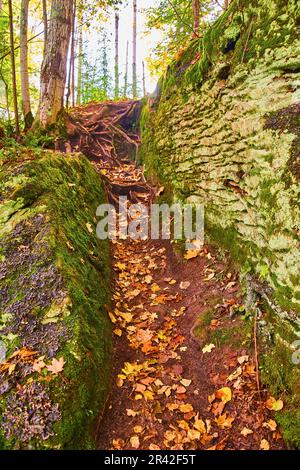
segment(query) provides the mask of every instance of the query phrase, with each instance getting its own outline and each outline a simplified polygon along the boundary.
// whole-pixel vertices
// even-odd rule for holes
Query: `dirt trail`
[[[226,259],[221,261],[210,247],[205,247],[194,257],[188,260],[174,250],[171,241],[138,240],[125,239],[113,241],[111,247],[113,262],[114,279],[113,309],[109,313],[114,331],[113,384],[106,411],[98,422],[97,437],[98,449],[213,449],[276,449],[285,448],[274,419],[274,413],[266,409],[265,402],[268,397],[264,390],[259,396],[257,388],[257,374],[254,357],[252,325],[247,336],[243,336],[244,322],[241,318],[242,305],[236,276],[229,266]],[[117,161],[114,151],[101,157],[102,143],[93,134],[93,146],[88,148],[88,154],[95,162],[95,166],[105,179],[109,199],[116,204],[118,195],[127,194],[130,204],[138,202],[150,205],[156,191],[145,182],[142,170],[126,159],[125,151]],[[84,145],[91,141],[88,131],[91,115],[96,112],[95,107],[80,110],[80,127],[85,129]],[[73,122],[73,136],[79,130],[75,118]],[[134,146],[138,141],[138,135],[129,137]],[[124,125],[122,132],[129,130]],[[77,147],[81,147],[77,136]],[[124,146],[129,142],[126,137]]]

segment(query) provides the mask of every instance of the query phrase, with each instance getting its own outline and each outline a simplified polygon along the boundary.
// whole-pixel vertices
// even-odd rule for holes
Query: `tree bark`
[[[193,5],[192,3],[193,11],[193,26],[194,34],[193,32],[194,37],[197,37],[199,34],[200,16],[200,7],[199,0],[193,0]]]
[[[129,54],[129,41],[127,41],[126,48],[126,64],[125,69],[124,86],[124,97],[128,96],[127,95],[128,85],[128,72]]]
[[[78,6],[78,66],[77,87],[77,105],[81,105],[82,93],[82,80],[83,58],[83,7],[82,2],[81,0]]]
[[[224,10],[227,10],[229,6],[230,0],[225,0],[224,3]]]
[[[20,134],[20,129],[18,111],[18,102],[17,91],[16,78],[15,55],[14,38],[13,17],[12,0],[8,0],[9,13],[10,31],[10,45],[11,53],[12,75],[12,87],[13,95],[14,109],[15,127],[16,137],[18,138]]]
[[[116,11],[115,16],[115,90],[114,94],[116,99],[120,98],[119,97],[119,15]]]
[[[39,120],[42,127],[55,123],[57,118],[58,113],[62,110],[63,106],[64,95],[66,80],[67,62],[68,50],[70,41],[73,7],[73,0],[52,0],[51,11],[51,18],[46,46],[45,55],[42,66],[41,77],[41,87],[39,109]]]
[[[25,125],[25,130],[30,128],[33,122],[33,117],[31,111],[30,93],[29,86],[28,58],[28,20],[29,0],[22,0],[21,5],[20,30],[20,72],[21,84],[22,104],[22,108],[24,117]]]
[[[47,0],[42,0],[43,15],[44,31],[44,46],[46,45],[48,37],[48,21],[47,4]],[[45,51],[45,46],[44,48],[44,53]]]
[[[137,0],[133,0],[133,51],[132,72],[132,82],[133,98],[136,99],[137,95],[137,63],[136,65],[137,59]]]

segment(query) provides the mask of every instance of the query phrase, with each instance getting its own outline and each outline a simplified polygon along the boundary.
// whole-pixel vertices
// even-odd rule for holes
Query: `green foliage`
[[[188,45],[193,34],[193,19],[192,2],[189,0],[174,0],[171,2],[168,0],[161,0],[159,4],[155,7],[151,7],[147,9],[147,32],[156,29],[162,33],[162,40],[156,45],[147,61],[153,76],[162,74],[170,63],[179,56],[180,52],[184,50]],[[201,20],[200,29],[200,36],[205,31],[210,23],[215,19],[221,9],[216,7],[216,3],[210,0],[205,0],[200,2],[200,16]]]

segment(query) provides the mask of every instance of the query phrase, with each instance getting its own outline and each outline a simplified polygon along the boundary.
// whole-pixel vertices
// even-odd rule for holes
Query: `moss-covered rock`
[[[0,412],[1,418],[0,449],[93,448],[93,425],[106,400],[110,379],[111,332],[107,312],[110,296],[109,246],[106,242],[98,240],[95,233],[95,215],[97,206],[105,201],[105,194],[98,176],[86,158],[79,154],[67,156],[48,151],[30,151],[21,148],[12,150],[2,150],[0,160],[0,335],[3,350],[5,345],[6,355],[0,368]],[[57,373],[46,368],[54,364],[63,370]]]
[[[240,267],[247,283],[265,299],[272,308],[279,324],[273,325],[274,335],[265,352],[269,382],[276,381],[276,363],[281,361],[280,347],[286,349],[287,375],[291,378],[299,377],[299,366],[291,362],[293,351],[291,345],[300,331],[300,215],[299,206],[300,184],[299,176],[300,94],[300,3],[296,0],[233,0],[229,8],[202,38],[192,41],[189,48],[169,68],[159,85],[159,93],[144,107],[141,120],[142,140],[140,159],[145,165],[148,174],[155,174],[175,197],[183,201],[196,201],[205,205],[206,235],[209,240],[228,250]],[[295,445],[299,445],[299,420],[288,429],[288,418],[283,419],[285,436]],[[289,386],[282,386],[281,391],[287,394],[294,414],[287,407],[286,416],[298,416],[294,409],[300,392]],[[275,365],[271,369],[270,361]]]

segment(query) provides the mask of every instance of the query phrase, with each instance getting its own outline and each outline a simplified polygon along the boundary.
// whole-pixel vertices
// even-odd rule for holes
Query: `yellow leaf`
[[[185,387],[191,386],[190,385],[192,381],[193,380],[183,379],[179,382]]]
[[[11,375],[15,369],[16,368],[16,364],[10,364],[9,367],[8,371],[9,375]]]
[[[121,388],[123,386],[124,382],[123,378],[119,376],[118,376],[116,380],[116,383],[119,388]]]
[[[269,442],[265,439],[262,439],[260,445],[260,449],[263,450],[269,450],[270,448]]]
[[[160,288],[155,282],[153,285],[152,283],[151,289],[153,293],[155,293],[159,291],[160,289]]]
[[[224,404],[225,404],[230,401],[231,401],[232,397],[232,393],[230,388],[228,387],[224,387],[216,391],[215,394],[215,395],[217,399],[221,399]]]
[[[188,260],[192,259],[197,257],[201,252],[200,250],[188,250],[184,256],[185,259]]]
[[[138,434],[142,433],[143,429],[143,427],[138,425],[134,427],[134,431],[137,435]]]
[[[235,419],[234,417],[227,417],[227,413],[221,415],[217,418],[215,420],[216,423],[221,429],[226,428],[231,428],[232,426],[232,424]]]
[[[119,337],[123,336],[122,335],[122,330],[120,329],[116,329],[114,330],[114,334],[115,334]]]
[[[278,411],[282,410],[284,405],[282,400],[281,399],[277,400],[273,397],[271,397],[266,401],[266,405],[267,409],[274,411]]]
[[[132,436],[130,439],[130,444],[134,449],[138,449],[140,445],[139,437],[137,436]]]
[[[253,431],[246,427],[244,427],[241,432],[241,433],[244,437],[248,437],[246,436],[253,434]]]
[[[125,443],[122,439],[113,439],[113,441],[112,441],[114,449],[119,450],[120,450],[124,447]]]
[[[207,345],[203,348],[202,349],[203,354],[207,353],[211,353],[212,351],[215,347],[215,345],[214,344],[210,344],[208,345]]]
[[[277,423],[273,420],[271,419],[266,422],[264,422],[262,426],[267,428],[274,432],[277,428]]]
[[[118,262],[118,263],[115,264],[115,267],[119,269],[120,271],[124,271],[126,269],[126,265],[123,263]]]
[[[201,433],[197,430],[193,429],[189,429],[191,430],[188,430],[188,434],[187,437],[191,440],[199,440],[201,436]]]
[[[131,409],[126,409],[127,416],[131,417],[135,417],[140,413]]]
[[[145,281],[148,285],[149,284],[151,283],[153,278],[152,277],[151,275],[147,275],[146,277],[145,275]]]
[[[180,412],[184,413],[188,413],[193,411],[193,406],[190,404],[182,404],[178,406],[180,407],[179,408]]]
[[[152,392],[148,390],[147,389],[144,393],[143,391],[143,394],[146,400],[149,401],[150,401],[154,400],[154,396]]]
[[[195,425],[193,425],[195,429],[197,429],[200,433],[205,434],[206,432],[206,427],[204,421],[201,419],[197,419],[194,424]]]
[[[112,314],[114,313],[109,312],[108,314],[112,323],[115,324],[117,320],[116,319],[114,315]]]
[[[89,233],[93,233],[93,229],[91,224],[90,223],[86,223],[86,226]]]

